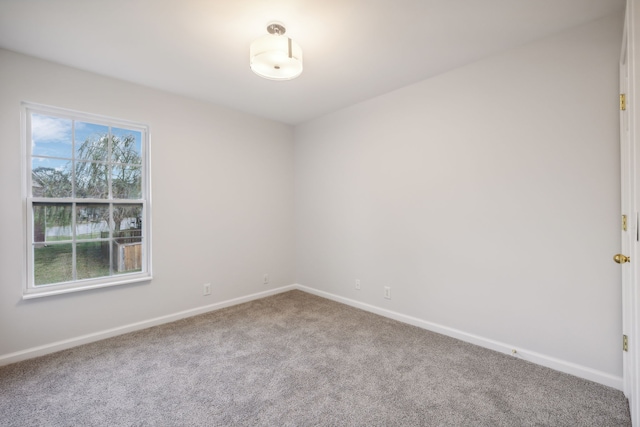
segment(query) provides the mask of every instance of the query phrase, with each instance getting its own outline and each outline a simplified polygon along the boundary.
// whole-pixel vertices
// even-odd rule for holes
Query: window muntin
[[[148,130],[145,125],[53,108],[25,104],[23,108],[25,132],[27,231],[28,248],[25,298],[54,294],[150,279],[150,215],[148,167]]]

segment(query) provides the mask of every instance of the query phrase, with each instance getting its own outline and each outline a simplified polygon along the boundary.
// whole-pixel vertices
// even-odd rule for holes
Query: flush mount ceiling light
[[[302,63],[302,51],[299,45],[288,37],[284,36],[286,30],[284,26],[278,23],[272,23],[267,26],[268,34],[254,41],[250,47],[250,66],[253,72],[264,78],[272,80],[290,80],[298,77],[301,73],[303,68]]]

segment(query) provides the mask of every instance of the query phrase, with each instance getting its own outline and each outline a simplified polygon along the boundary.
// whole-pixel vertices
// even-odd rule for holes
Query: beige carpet
[[[627,402],[622,392],[514,358],[298,291],[290,292],[0,368],[0,425],[5,426],[545,426],[630,426]]]

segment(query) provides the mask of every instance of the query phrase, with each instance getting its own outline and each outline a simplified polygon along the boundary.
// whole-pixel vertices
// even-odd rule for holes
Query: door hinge
[[[626,95],[624,94],[620,94],[620,110],[625,111],[626,109]]]
[[[627,352],[628,350],[628,337],[627,335],[623,335],[623,351]]]
[[[627,231],[628,227],[628,224],[627,215],[622,215],[622,229],[623,231]]]

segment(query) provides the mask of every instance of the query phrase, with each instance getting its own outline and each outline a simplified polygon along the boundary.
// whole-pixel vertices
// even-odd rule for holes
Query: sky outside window
[[[55,157],[69,159],[72,157],[72,120],[38,114],[33,113],[31,117],[32,153],[35,156],[42,156]]]

